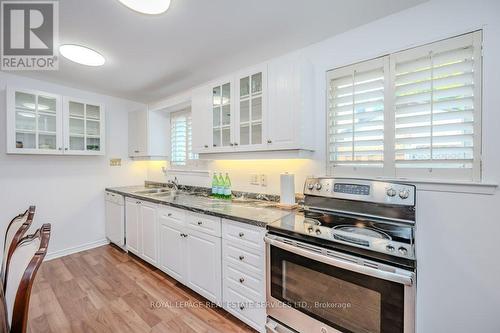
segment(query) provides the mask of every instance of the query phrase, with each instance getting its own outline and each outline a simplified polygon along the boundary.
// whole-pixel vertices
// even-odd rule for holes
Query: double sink
[[[263,208],[276,207],[276,203],[267,201],[260,200],[241,197],[235,198],[231,201],[210,197],[206,193],[198,192],[183,191],[166,188],[150,188],[148,189],[142,189],[134,192],[134,194],[148,196],[159,199],[168,197],[172,197],[178,194],[193,195],[191,196],[202,197],[207,200],[213,201],[214,203],[219,202],[222,204],[226,204],[230,203],[234,205],[250,206],[255,207]]]

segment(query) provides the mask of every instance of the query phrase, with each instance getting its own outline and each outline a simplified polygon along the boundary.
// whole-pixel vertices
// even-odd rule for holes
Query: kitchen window
[[[192,119],[190,109],[177,112],[171,113],[171,164],[177,166],[183,166],[188,164],[188,161],[193,160],[198,158],[197,154],[194,154],[192,150]]]
[[[402,178],[421,178],[448,179],[466,181],[480,181],[481,139],[481,33],[480,31],[395,53],[371,60],[332,70],[327,73],[328,85],[328,118],[327,125],[329,173],[336,176],[356,176]]]

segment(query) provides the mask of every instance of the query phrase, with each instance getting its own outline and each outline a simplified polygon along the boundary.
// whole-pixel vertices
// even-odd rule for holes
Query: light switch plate
[[[110,160],[110,166],[121,166],[121,158],[113,158],[111,159]]]

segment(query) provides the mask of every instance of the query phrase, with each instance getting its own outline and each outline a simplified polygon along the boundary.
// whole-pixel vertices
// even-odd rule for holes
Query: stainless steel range
[[[414,327],[416,266],[414,240],[415,216],[415,189],[414,185],[369,180],[338,178],[311,178],[306,180],[304,189],[305,199],[305,209],[303,214],[292,215],[268,225],[268,233],[265,238],[267,249],[267,289],[268,313],[267,332],[331,333],[336,332],[369,333],[414,333]]]

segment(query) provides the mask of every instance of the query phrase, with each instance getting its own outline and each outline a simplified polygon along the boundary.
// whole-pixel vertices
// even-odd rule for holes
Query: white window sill
[[[467,193],[474,194],[493,195],[497,190],[498,184],[482,182],[468,182],[446,181],[425,180],[421,179],[399,178],[394,178],[378,177],[375,179],[380,180],[411,183],[415,185],[418,191],[446,192],[457,193]]]

